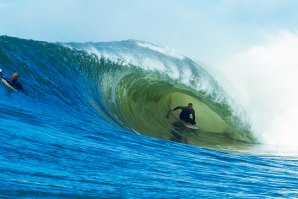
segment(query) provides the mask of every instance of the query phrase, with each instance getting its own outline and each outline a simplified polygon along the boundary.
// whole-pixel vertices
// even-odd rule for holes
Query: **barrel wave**
[[[147,43],[131,40],[118,42],[96,43],[51,43],[0,36],[0,66],[3,70],[3,75],[7,77],[17,70],[25,92],[12,91],[4,86],[0,86],[0,111],[0,196],[4,198],[198,198],[202,197],[211,198],[268,197],[273,198],[290,197],[297,198],[297,157],[286,157],[254,155],[247,155],[249,147],[259,147],[250,129],[250,124],[244,111],[225,92],[219,83],[202,67],[193,61],[170,50]],[[166,119],[167,110],[179,105],[185,105],[192,102],[196,111],[197,119],[200,129],[199,133],[188,130],[176,124],[179,112],[174,112]]]
[[[143,42],[130,40],[119,42],[97,43],[83,43],[53,44],[45,42],[28,41],[7,37],[1,37],[1,66],[8,71],[18,70],[21,74],[29,96],[42,102],[49,100],[57,102],[57,107],[67,105],[71,110],[76,109],[86,114],[93,113],[97,114],[113,124],[140,134],[171,140],[178,126],[174,125],[178,120],[178,112],[171,114],[169,118],[165,118],[168,110],[180,105],[185,105],[189,102],[193,103],[195,108],[198,122],[201,130],[200,134],[187,134],[184,142],[190,144],[211,147],[228,144],[237,141],[248,143],[256,142],[250,131],[249,124],[244,113],[223,90],[219,84],[211,77],[207,71],[190,59],[160,47]]]
[[[100,69],[101,75],[98,81],[100,81],[103,95],[104,106],[108,108],[117,121],[130,129],[143,134],[165,139],[172,139],[173,135],[177,128],[174,124],[177,120],[177,112],[168,119],[165,116],[169,109],[192,102],[197,110],[197,119],[201,129],[201,136],[195,135],[188,136],[187,142],[196,145],[211,146],[230,144],[236,140],[251,143],[255,141],[250,131],[249,123],[245,114],[233,100],[226,94],[218,83],[211,77],[207,71],[190,59],[169,50],[150,44],[138,41],[128,40],[130,41],[102,43],[89,43],[81,44],[71,43],[67,45],[77,49],[83,50],[98,57],[110,60],[108,67]]]

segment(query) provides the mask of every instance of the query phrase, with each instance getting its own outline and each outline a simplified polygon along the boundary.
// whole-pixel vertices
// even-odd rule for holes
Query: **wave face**
[[[191,101],[194,105],[197,115],[197,120],[202,131],[203,139],[196,135],[189,137],[187,142],[196,145],[204,145],[206,140],[214,140],[215,135],[220,144],[224,144],[233,140],[251,143],[255,141],[250,131],[250,127],[245,114],[226,94],[221,87],[210,75],[207,71],[187,57],[182,56],[168,49],[165,49],[151,44],[138,41],[128,40],[130,41],[99,43],[69,43],[68,46],[74,49],[82,50],[101,58],[101,65],[97,81],[100,85],[100,91],[104,105],[107,109],[113,121],[129,129],[142,134],[165,139],[171,139],[177,127],[171,124],[177,122],[178,112],[174,113],[168,120],[165,116],[169,109],[177,106],[186,105]]]
[[[219,84],[202,67],[191,60],[170,50],[139,41],[131,41],[100,43],[79,43],[58,44],[19,39],[3,36],[0,40],[0,66],[6,76],[17,70],[20,74],[20,80],[26,91],[25,93],[9,91],[4,85],[0,87],[1,96],[0,139],[0,195],[8,197],[50,198],[109,197],[139,197],[143,198],[160,197],[188,197],[209,196],[220,197],[228,191],[222,188],[223,184],[227,185],[229,196],[236,197],[247,194],[251,197],[257,197],[269,191],[272,197],[297,197],[297,160],[287,159],[249,156],[225,153],[166,141],[171,140],[201,146],[231,151],[230,147],[245,150],[246,144],[256,142],[250,131],[250,126],[244,113],[223,90]],[[197,113],[197,120],[201,129],[201,133],[185,132],[179,139],[176,133],[181,130],[172,123],[177,122],[178,112],[173,113],[169,119],[165,118],[168,108],[186,104],[191,101]],[[268,181],[273,172],[274,178]],[[281,186],[280,181],[286,182]]]
[[[115,125],[144,135],[171,140],[175,138],[176,132],[181,128],[176,126],[179,111],[173,112],[169,118],[165,117],[169,109],[179,106],[183,106],[191,102],[193,103],[200,129],[200,134],[185,134],[183,142],[195,145],[210,147],[228,145],[236,141],[248,143],[256,142],[250,131],[250,126],[244,113],[225,93],[219,84],[202,67],[191,60],[172,51],[147,43],[132,40],[119,42],[97,43],[84,43],[52,44],[44,42],[27,41],[8,38],[3,38],[3,61],[2,66],[8,73],[17,70],[22,74],[22,82],[26,85],[29,95],[36,100],[43,102],[56,101],[56,107],[60,107],[63,103],[68,106],[70,110],[76,109],[87,114],[94,113]],[[87,112],[81,110],[88,108]]]

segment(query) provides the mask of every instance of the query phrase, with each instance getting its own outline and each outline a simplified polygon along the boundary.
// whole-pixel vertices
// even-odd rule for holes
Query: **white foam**
[[[87,52],[91,54],[95,54],[96,56],[100,58],[100,57],[104,56],[95,48],[96,47],[90,46],[88,47],[87,48]]]
[[[98,50],[93,44],[83,47],[88,53],[97,55],[99,57],[103,57],[107,58],[112,61],[117,63],[121,62],[121,64],[129,66],[134,65],[142,68],[145,70],[155,71],[162,72],[166,72],[169,77],[173,79],[179,79],[183,81],[187,85],[189,85],[189,80],[191,77],[191,73],[190,69],[185,68],[183,74],[179,71],[179,67],[174,64],[168,67],[165,62],[161,60],[152,58],[148,58],[146,55],[142,56],[136,56],[132,53],[128,53],[124,50],[118,50],[114,52],[109,50],[103,50],[105,49]],[[154,45],[142,42],[137,42],[138,45],[142,47],[150,48],[150,49],[168,56],[181,59],[185,57],[179,56],[178,55],[166,50],[161,47],[155,46]]]
[[[263,143],[278,146],[293,148],[293,146],[298,146],[298,57],[298,35],[287,31],[283,31],[277,35],[269,37],[264,44],[252,47],[246,51],[237,54],[223,67],[223,71],[228,78],[239,91],[239,96],[235,96],[240,100],[251,118],[254,131],[257,138]]]
[[[174,57],[178,59],[184,59],[185,57],[179,54],[173,49],[169,48],[165,48],[158,46],[148,43],[137,41],[136,44],[141,47],[150,49],[154,51],[156,51],[162,54],[169,56]]]

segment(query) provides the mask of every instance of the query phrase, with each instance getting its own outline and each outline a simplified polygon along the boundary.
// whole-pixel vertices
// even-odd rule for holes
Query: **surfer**
[[[7,83],[12,87],[17,90],[22,91],[24,90],[22,86],[19,82],[18,80],[19,78],[19,74],[16,72],[12,74],[12,79],[10,80],[7,78],[3,77],[2,70],[1,68],[0,70],[0,77],[5,80],[6,80]]]
[[[183,122],[188,123],[194,125],[196,124],[195,119],[195,112],[193,108],[193,104],[191,103],[189,103],[188,106],[178,106],[175,108],[169,111],[174,111],[178,109],[181,109],[182,110],[179,116],[180,120],[185,121]],[[192,118],[190,118],[190,115],[192,115]]]
[[[20,84],[18,80],[19,78],[19,74],[16,72],[12,74],[12,79],[8,81],[9,84],[17,90],[23,90],[23,88],[21,84]]]

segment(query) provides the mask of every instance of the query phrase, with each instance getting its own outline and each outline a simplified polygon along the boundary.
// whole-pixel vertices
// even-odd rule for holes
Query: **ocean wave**
[[[6,37],[1,37],[1,66],[6,73],[18,70],[21,75],[23,83],[30,97],[37,101],[48,103],[56,109],[67,109],[71,115],[82,117],[99,117],[113,124],[137,133],[164,139],[172,140],[178,127],[174,125],[177,121],[178,113],[173,113],[168,120],[165,116],[169,109],[192,102],[196,111],[197,119],[200,130],[200,134],[186,134],[186,143],[203,146],[223,145],[235,141],[254,143],[255,139],[250,131],[250,126],[245,113],[237,105],[224,91],[218,82],[203,68],[188,58],[165,53],[161,47],[155,47],[146,43],[132,40],[119,42],[97,43],[79,43],[57,44]]]

